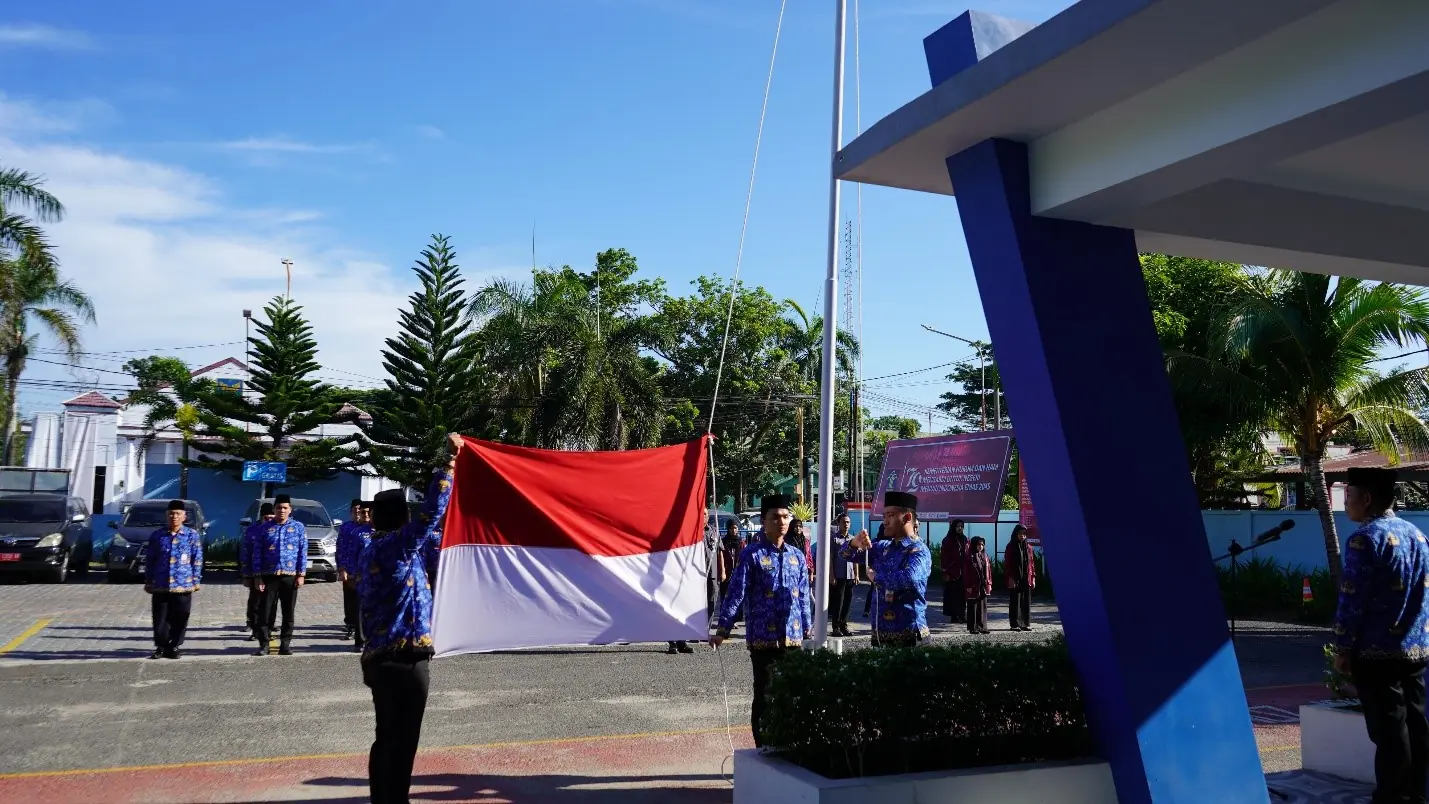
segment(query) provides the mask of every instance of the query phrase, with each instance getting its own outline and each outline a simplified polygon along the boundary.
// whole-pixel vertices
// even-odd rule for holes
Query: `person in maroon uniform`
[[[971,539],[965,556],[961,575],[965,605],[966,623],[969,634],[989,634],[987,624],[987,603],[993,584],[990,560],[985,550],[985,539],[979,536]]]
[[[961,578],[963,565],[967,554],[968,542],[965,532],[965,523],[959,519],[951,522],[940,548],[940,561],[943,578],[943,614],[951,623],[960,623],[966,621],[966,605],[964,595],[964,588]]]
[[[1013,537],[1005,552],[1003,568],[1010,600],[1009,605],[1010,631],[1031,631],[1030,612],[1031,597],[1036,581],[1033,547],[1028,541],[1028,529],[1020,524],[1013,528]]]

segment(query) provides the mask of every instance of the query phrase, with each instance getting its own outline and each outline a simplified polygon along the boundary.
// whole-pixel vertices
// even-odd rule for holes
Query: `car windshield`
[[[19,523],[59,522],[65,521],[65,501],[61,499],[49,500],[0,499],[0,522]]]
[[[331,521],[325,509],[318,507],[301,506],[294,508],[291,517],[306,526],[315,527],[331,527]]]
[[[167,526],[167,503],[160,505],[136,505],[131,507],[126,514],[121,524],[122,527],[146,528],[154,528]],[[186,524],[193,526],[197,519],[196,511],[190,507],[186,507]]]

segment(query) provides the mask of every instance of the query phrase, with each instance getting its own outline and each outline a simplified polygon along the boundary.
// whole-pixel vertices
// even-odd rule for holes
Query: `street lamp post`
[[[975,348],[980,361],[981,385],[980,399],[981,403],[981,429],[987,431],[986,393],[987,389],[985,360],[986,354],[983,344],[941,331],[927,325],[921,325],[925,330],[964,342]],[[1000,429],[1000,392],[996,399],[996,429]]]

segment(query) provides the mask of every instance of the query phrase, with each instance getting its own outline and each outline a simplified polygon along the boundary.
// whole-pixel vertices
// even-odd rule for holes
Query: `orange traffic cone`
[[[1303,577],[1302,594],[1302,603],[1308,603],[1313,601],[1313,595],[1309,577]]]

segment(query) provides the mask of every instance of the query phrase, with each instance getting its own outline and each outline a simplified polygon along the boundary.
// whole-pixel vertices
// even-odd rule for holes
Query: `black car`
[[[147,500],[135,503],[127,509],[120,520],[110,522],[110,527],[115,529],[116,533],[109,549],[106,565],[108,569],[107,577],[108,583],[123,583],[143,580],[144,560],[150,535],[159,528],[167,527],[167,508],[170,500],[158,500]],[[201,506],[194,500],[185,500],[186,525],[204,535],[210,523],[205,520]]]
[[[87,575],[93,551],[91,519],[83,500],[58,494],[13,494],[0,497],[0,573],[25,575],[52,583],[64,583],[71,572],[77,575]]]

